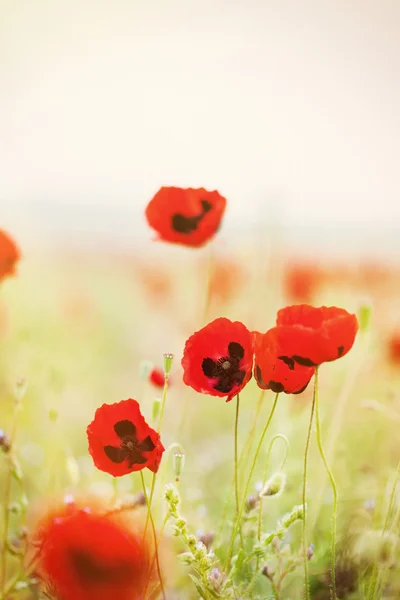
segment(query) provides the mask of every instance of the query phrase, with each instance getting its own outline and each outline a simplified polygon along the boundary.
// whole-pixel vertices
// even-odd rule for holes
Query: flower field
[[[313,260],[282,247],[264,249],[231,240],[222,248],[217,241],[230,202],[216,191],[163,187],[143,209],[143,226],[157,241],[154,256],[104,247],[73,252],[57,247],[51,255],[31,251],[9,231],[0,231],[0,534],[0,600],[52,598],[59,600],[168,600],[361,599],[400,598],[400,326],[399,313],[400,271],[398,265],[358,258]]]

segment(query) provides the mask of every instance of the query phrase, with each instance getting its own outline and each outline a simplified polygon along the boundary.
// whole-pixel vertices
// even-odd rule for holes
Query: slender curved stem
[[[391,513],[392,511],[395,499],[396,489],[400,479],[400,460],[399,462],[396,471],[394,482],[392,488],[388,507],[382,531],[382,537],[384,536],[387,530]],[[375,565],[371,578],[371,583],[369,587],[368,594],[368,598],[372,600],[376,597],[376,590],[379,580],[379,574],[377,569]]]
[[[7,570],[8,536],[10,511],[9,509],[10,501],[12,480],[13,462],[14,450],[19,408],[20,406],[19,402],[15,402],[10,433],[11,449],[8,457],[8,467],[4,487],[4,512],[3,535],[1,553],[1,559],[0,582],[2,592],[4,593],[6,584]]]
[[[313,398],[309,424],[306,443],[304,454],[303,488],[302,493],[302,501],[304,509],[304,515],[302,523],[303,527],[303,549],[304,565],[305,587],[305,600],[309,600],[310,596],[308,568],[308,555],[307,551],[308,547],[307,542],[307,505],[306,501],[307,491],[307,479],[308,457],[312,428],[313,419],[315,407],[315,392]]]
[[[142,485],[144,495],[146,500],[148,516],[152,527],[154,543],[155,547],[155,558],[157,567],[157,571],[159,578],[162,595],[163,599],[166,600],[165,592],[163,582],[159,560],[158,547],[158,542],[156,530],[150,504],[150,499],[147,493],[143,473],[141,469],[140,474]],[[150,571],[149,576],[152,575]]]
[[[256,449],[245,488],[242,503],[240,507],[239,513],[234,525],[228,549],[226,562],[224,569],[226,571],[231,559],[236,536],[242,519],[248,492],[250,487],[251,481],[256,465],[259,454],[265,437],[273,417],[278,402],[279,392],[275,396],[274,402],[269,416]]]
[[[234,476],[235,498],[236,503],[235,506],[235,518],[238,519],[239,509],[239,486],[238,463],[238,435],[239,413],[239,409],[240,401],[239,394],[237,394],[236,399],[235,425],[234,432]],[[242,545],[243,545],[242,529],[239,525],[239,533]]]
[[[265,390],[262,390],[258,400],[252,424],[247,437],[240,454],[238,466],[239,471],[246,472],[248,459],[250,455],[253,443],[255,431],[263,400],[265,394]],[[220,538],[225,527],[231,495],[231,490],[226,496],[223,509],[217,538]],[[234,486],[234,479],[232,479],[232,489]],[[241,468],[244,460],[244,465],[242,469]]]
[[[267,479],[268,474],[270,457],[272,450],[275,441],[281,439],[285,444],[285,453],[284,458],[281,464],[280,469],[282,471],[286,462],[288,454],[289,445],[289,441],[287,437],[283,434],[276,434],[272,439],[268,449],[267,457],[264,474],[263,481],[263,487],[265,486]],[[262,498],[260,498],[259,508],[258,513],[258,519],[257,538],[259,542],[261,538],[262,522],[262,515],[263,509]]]
[[[237,394],[236,399],[235,427],[234,430],[234,470],[235,488],[236,510],[236,518],[239,513],[239,496],[238,473],[238,434],[239,412],[239,407],[240,401],[239,394]]]
[[[161,402],[160,413],[157,430],[157,433],[160,434],[164,413],[167,395],[168,386],[169,382],[169,378],[168,374],[165,374],[164,383],[163,393]],[[149,510],[152,504],[154,493],[157,473],[154,472],[152,478],[150,491],[149,504]],[[146,535],[149,521],[150,509],[147,514],[144,531],[144,535]]]
[[[336,534],[337,512],[338,496],[336,483],[332,472],[328,464],[323,448],[322,444],[321,429],[319,409],[319,393],[318,366],[315,371],[314,384],[314,394],[316,418],[317,440],[319,451],[327,473],[330,480],[333,492],[333,505],[332,520],[331,543],[331,599],[336,600],[336,579],[335,575],[336,557]]]

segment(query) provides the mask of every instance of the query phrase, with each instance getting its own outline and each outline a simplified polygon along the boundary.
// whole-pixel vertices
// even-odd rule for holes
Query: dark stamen
[[[208,357],[203,359],[202,364],[202,369],[205,376],[211,379],[218,379],[214,386],[214,389],[224,394],[229,394],[234,385],[240,385],[243,381],[246,374],[240,367],[240,362],[243,358],[245,353],[244,349],[238,342],[229,342],[228,349],[229,356],[221,356],[218,360],[214,360]]]
[[[180,213],[176,213],[172,215],[171,219],[171,223],[172,227],[176,232],[184,234],[189,234],[197,230],[199,224],[204,217],[212,208],[212,204],[206,200],[201,200],[202,212],[198,215],[188,217]]]

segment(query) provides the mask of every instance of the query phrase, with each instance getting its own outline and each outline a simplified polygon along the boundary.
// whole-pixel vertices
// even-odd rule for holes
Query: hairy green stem
[[[157,534],[153,517],[150,504],[150,499],[147,493],[146,487],[142,470],[141,469],[140,474],[142,486],[147,506],[147,511],[148,517],[150,521],[152,529],[155,548],[155,557],[157,568],[158,577],[159,577],[161,591],[163,599],[166,600],[165,592],[163,582],[160,565],[159,559]],[[151,571],[148,576],[151,577]]]
[[[331,483],[333,494],[332,530],[331,531],[331,599],[336,600],[336,579],[335,575],[336,559],[336,535],[337,513],[338,496],[336,483],[332,472],[329,466],[323,449],[321,431],[319,408],[319,391],[318,368],[317,366],[315,373],[314,384],[314,395],[316,418],[317,440],[319,451],[327,473]]]
[[[303,548],[304,566],[305,588],[305,600],[309,600],[310,596],[308,568],[308,555],[307,551],[308,547],[307,542],[307,510],[306,506],[307,486],[307,479],[308,457],[312,428],[315,405],[315,392],[313,398],[310,418],[306,443],[304,454],[303,486],[302,495],[302,500],[304,509],[303,528]]]
[[[263,431],[257,447],[255,453],[245,488],[242,502],[237,519],[235,521],[231,536],[227,554],[227,557],[224,569],[226,571],[231,559],[236,536],[242,520],[248,494],[252,478],[263,442],[273,417],[277,404],[279,396],[279,392],[275,396],[274,402],[268,419]]]

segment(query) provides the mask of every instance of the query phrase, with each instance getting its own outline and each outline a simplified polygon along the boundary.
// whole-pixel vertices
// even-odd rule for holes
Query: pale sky
[[[263,215],[277,214],[293,231],[311,222],[360,228],[397,226],[400,221],[400,1],[391,0],[0,0],[0,223],[48,230],[52,219],[67,225],[86,218],[88,228],[101,219],[106,230],[113,205],[123,221],[130,218],[133,235],[148,236],[142,214],[146,203],[160,185],[202,186],[218,190],[228,198],[227,226],[234,227],[243,220],[250,228]]]

